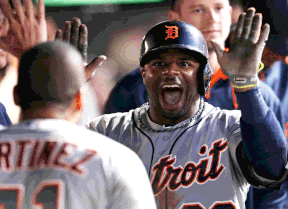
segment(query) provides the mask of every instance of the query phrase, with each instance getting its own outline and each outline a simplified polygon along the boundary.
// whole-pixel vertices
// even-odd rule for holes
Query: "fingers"
[[[30,22],[32,22],[34,17],[34,9],[33,5],[32,0],[23,0],[25,8],[26,8],[28,18]]]
[[[62,41],[63,39],[63,33],[61,29],[58,29],[55,35],[55,40],[59,40]]]
[[[248,40],[249,40],[253,43],[255,44],[257,41],[258,40],[261,29],[262,21],[262,14],[259,13],[255,15],[253,19],[251,30]]]
[[[71,32],[70,43],[75,46],[77,47],[78,43],[79,35],[79,28],[81,24],[81,23],[80,19],[75,17],[75,19],[74,17],[71,23]]]
[[[71,25],[71,22],[70,21],[66,21],[64,25],[63,36],[63,41],[70,42]]]
[[[235,38],[234,40],[248,39],[250,41],[254,44],[256,43],[259,37],[261,31],[262,19],[262,14],[259,13],[255,14],[255,8],[249,8],[247,11],[247,15],[246,13],[242,13],[239,18],[235,32]]]
[[[85,77],[87,82],[94,76],[96,68],[100,66],[103,62],[103,61],[107,59],[107,57],[103,55],[101,55],[97,57],[89,63],[90,64],[86,66],[85,73]]]
[[[1,0],[0,3],[1,9],[5,17],[7,17],[10,22],[13,18],[14,21],[13,12],[13,11],[9,2],[7,1],[9,0]]]
[[[38,9],[37,7],[38,19],[39,21],[45,19],[45,7],[44,0],[38,0]]]
[[[73,45],[78,49],[82,56],[85,62],[87,62],[87,58],[88,38],[88,30],[86,26],[87,25],[82,24],[80,19],[76,17],[74,17],[72,21],[66,21],[64,26],[63,33],[62,35],[61,32],[57,32],[56,35],[58,37],[62,36],[61,40],[68,42]]]
[[[81,54],[82,55],[85,62],[87,62],[87,57],[88,41],[88,30],[86,26],[87,25],[82,24],[80,27],[79,34],[78,49]]]
[[[239,39],[242,33],[244,21],[246,13],[242,13],[239,17],[238,21],[236,26],[234,39]]]
[[[22,4],[20,0],[13,0],[13,5],[16,10],[18,16],[21,24],[24,24],[25,15]]]
[[[266,42],[268,39],[269,34],[270,30],[270,28],[269,23],[268,25],[267,23],[263,25],[259,39],[257,43],[257,46],[260,46],[264,48],[264,46]]]
[[[247,39],[250,32],[252,21],[255,14],[255,8],[249,8],[247,11],[247,13],[244,21],[242,35],[240,36],[244,39]]]

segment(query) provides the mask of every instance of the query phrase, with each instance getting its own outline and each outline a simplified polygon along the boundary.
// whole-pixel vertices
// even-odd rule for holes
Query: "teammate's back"
[[[151,187],[144,167],[138,157],[134,152],[122,145],[113,141],[106,137],[62,120],[52,119],[36,120],[24,121],[16,126],[0,131],[0,154],[1,158],[0,201],[7,208],[17,208],[21,205],[28,209],[41,204],[46,208],[153,208],[155,205]]]
[[[134,152],[104,136],[85,129],[76,125],[83,111],[83,93],[82,88],[85,84],[83,59],[77,50],[68,44],[56,41],[44,43],[34,47],[22,55],[19,66],[18,82],[14,90],[15,103],[21,107],[21,122],[17,125],[0,131],[0,208],[30,209],[35,208],[49,209],[54,208],[76,209],[83,208],[110,209],[122,208],[129,209],[156,208],[154,197],[146,171],[141,161]]]

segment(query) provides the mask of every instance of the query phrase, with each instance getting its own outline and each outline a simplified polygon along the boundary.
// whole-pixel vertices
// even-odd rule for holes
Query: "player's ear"
[[[14,103],[18,106],[20,106],[20,101],[18,91],[17,84],[13,89],[13,93]]]
[[[143,80],[144,85],[145,84],[145,80],[146,72],[144,67],[141,67],[140,70]]]
[[[168,16],[169,20],[173,21],[174,20],[178,21],[179,19],[180,21],[180,17],[178,12],[171,10],[170,9]]]
[[[78,111],[82,110],[83,108],[83,101],[82,96],[83,98],[81,91],[78,91],[75,95],[75,96],[73,100],[73,105],[75,110]]]
[[[65,116],[65,120],[69,121],[76,124],[78,123],[81,117],[83,112],[83,108],[84,94],[80,89],[74,96],[69,106],[66,110]]]

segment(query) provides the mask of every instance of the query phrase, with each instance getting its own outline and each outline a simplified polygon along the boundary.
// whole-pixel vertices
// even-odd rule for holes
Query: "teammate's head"
[[[37,109],[46,108],[61,110],[65,112],[67,108],[75,107],[75,110],[81,110],[79,100],[80,95],[80,90],[83,86],[85,82],[84,75],[84,66],[82,57],[78,51],[72,46],[66,43],[58,41],[53,42],[47,42],[36,46],[27,51],[21,58],[19,66],[18,84],[15,88],[14,94],[16,94],[15,100],[16,104],[19,104],[22,110],[26,112]]]
[[[231,21],[231,17],[232,9],[229,0],[177,0],[173,0],[172,10],[169,13],[169,20],[178,20],[186,22],[193,25],[202,32],[208,45],[208,48],[212,50],[212,47],[209,41],[213,39],[215,40],[224,47],[224,43],[228,36],[230,31]]]
[[[164,117],[175,121],[183,116],[191,117],[195,102],[199,99],[200,94],[204,95],[205,90],[209,85],[211,73],[208,63],[208,52],[206,42],[200,31],[191,25],[180,21],[165,21],[155,26],[148,31],[143,40],[142,44],[140,61],[142,77],[148,93],[151,109],[157,109],[157,113],[161,113]]]

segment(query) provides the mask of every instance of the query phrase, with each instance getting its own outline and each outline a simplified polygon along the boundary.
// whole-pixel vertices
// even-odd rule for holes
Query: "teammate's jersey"
[[[100,134],[85,129],[65,121],[53,119],[43,119],[41,120],[35,120],[25,121],[16,126],[0,131],[0,204],[0,208],[31,209],[35,208],[50,209],[91,209],[126,208],[130,209],[139,208],[144,209],[151,208],[156,209],[155,201],[147,173],[139,157],[132,151],[126,147]]]
[[[171,127],[164,127],[151,121],[147,113],[148,106],[146,105],[126,113],[119,113],[101,116],[92,121],[88,126],[92,130],[97,131],[125,145],[135,151],[141,158],[149,174],[157,205],[159,209],[174,209],[209,208],[213,209],[224,208],[245,208],[245,201],[249,186],[241,171],[236,159],[236,149],[241,140],[240,119],[241,113],[237,110],[229,111],[216,108],[205,102],[204,110],[200,116],[194,120],[189,119]]]

